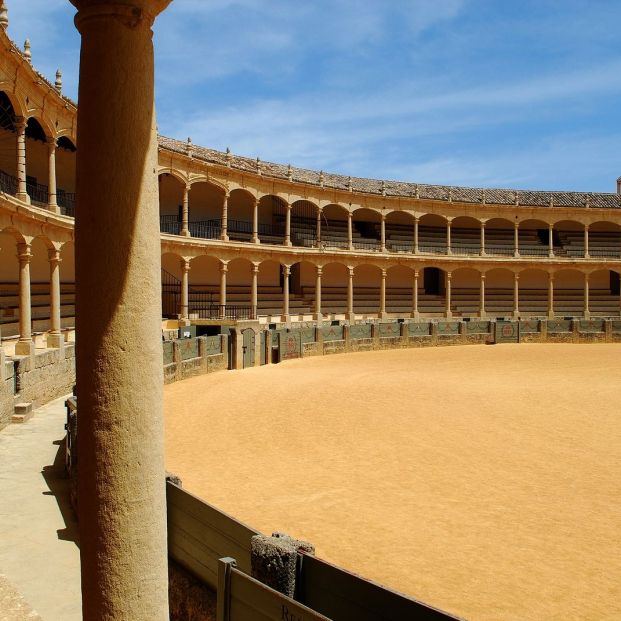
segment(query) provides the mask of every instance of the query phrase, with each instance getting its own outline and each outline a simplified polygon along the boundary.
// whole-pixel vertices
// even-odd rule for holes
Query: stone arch
[[[582,316],[584,308],[584,272],[574,268],[562,268],[554,271],[554,310],[556,315],[571,316]]]
[[[419,252],[423,253],[440,254],[445,254],[447,250],[447,227],[448,223],[447,218],[438,214],[425,213],[419,219],[418,235],[419,239]]]
[[[162,254],[161,259],[161,284],[162,306],[162,317],[173,318],[181,315],[181,294],[182,266],[182,257],[176,253],[172,252],[167,252]]]
[[[464,255],[476,255],[480,254],[481,224],[480,220],[471,216],[458,216],[451,221],[451,250],[453,254]]]
[[[334,318],[343,317],[347,309],[347,292],[349,276],[348,269],[345,264],[337,262],[331,262],[324,265],[322,269],[322,309],[324,314]]]
[[[621,257],[621,226],[614,222],[603,220],[599,220],[589,224],[589,253],[591,257],[598,258],[617,258]]]
[[[317,237],[317,217],[320,212],[319,206],[315,203],[306,199],[300,199],[292,203],[291,208],[291,239],[293,246],[312,247],[316,247]]]
[[[268,243],[280,244],[284,243],[285,231],[285,222],[287,206],[287,202],[282,198],[274,194],[266,194],[261,197],[258,204],[258,230],[259,238]]]
[[[253,194],[246,190],[241,188],[236,188],[230,192],[228,200],[228,234],[230,239],[236,241],[250,241],[252,236],[254,211],[255,205],[255,198]]]
[[[553,234],[555,254],[561,256],[576,257],[583,257],[585,249],[585,225],[577,220],[570,220],[566,219],[554,222],[554,227]]]
[[[375,264],[363,263],[355,266],[353,280],[354,312],[359,315],[368,316],[376,316],[379,311],[380,303],[381,268]]]
[[[352,227],[353,243],[354,249],[363,250],[379,250],[379,244],[381,236],[381,224],[382,216],[380,212],[374,209],[364,207],[360,207],[353,210],[352,223]]]
[[[56,175],[57,189],[57,201],[59,206],[73,210],[75,202],[76,176],[76,159],[77,148],[74,139],[68,136],[60,136],[56,141],[57,148],[55,154]]]
[[[329,203],[322,208],[321,223],[321,235],[322,245],[328,248],[335,248],[346,249],[348,246],[348,218],[349,211],[345,206],[335,203]]]
[[[615,317],[620,315],[621,310],[621,299],[620,278],[619,271],[614,270],[607,268],[598,268],[589,273],[589,301],[590,311],[592,315]]]
[[[474,317],[478,316],[481,304],[480,291],[481,293],[481,271],[473,267],[461,267],[452,271],[451,304],[452,309],[457,315]]]
[[[167,172],[161,172],[158,176],[159,199],[160,229],[164,233],[179,234],[181,229],[182,211],[185,183],[180,180],[178,176]]]
[[[518,230],[519,248],[520,255],[524,256],[545,257],[549,255],[549,225],[547,221],[541,219],[529,218],[520,221]]]
[[[10,177],[15,179],[17,172],[17,139],[15,123],[17,116],[22,116],[18,101],[13,101],[16,99],[12,94],[5,91],[0,91],[0,170]],[[16,190],[16,184],[14,180],[10,185],[7,178],[2,184],[2,190],[11,194],[15,194]]]
[[[486,254],[496,256],[513,256],[515,251],[515,243],[514,234],[515,226],[514,222],[508,218],[495,217],[486,221],[485,232],[485,248]]]
[[[282,266],[280,262],[269,259],[261,262],[259,266],[258,283],[258,294],[257,315],[264,316],[277,317],[281,315],[283,303],[283,281]]]
[[[413,250],[414,238],[414,213],[403,210],[396,210],[387,214],[385,221],[386,239],[386,249],[396,252],[410,252]]]
[[[386,312],[398,314],[401,316],[406,316],[410,314],[412,308],[413,280],[414,272],[410,267],[403,265],[395,265],[387,268],[386,287]]]
[[[549,272],[542,268],[535,268],[529,267],[519,271],[519,308],[521,316],[537,316],[541,317],[545,316],[548,310],[548,300]]]
[[[492,268],[485,271],[486,291],[486,298],[485,305],[488,316],[502,317],[509,316],[513,313],[515,306],[514,294],[515,276],[515,272],[507,268]]]
[[[31,116],[27,119],[26,134],[26,160],[27,192],[33,204],[47,205],[49,199],[48,190],[49,168],[49,149],[47,141],[52,139],[53,135],[39,117]]]

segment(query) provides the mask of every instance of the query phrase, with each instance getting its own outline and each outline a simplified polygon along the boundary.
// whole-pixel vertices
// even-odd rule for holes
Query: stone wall
[[[14,411],[14,366],[12,361],[5,361],[3,354],[0,358],[0,430],[11,422],[11,418]]]
[[[195,376],[228,369],[228,338],[225,334],[217,337],[199,337],[195,339],[197,345],[196,350],[197,356],[184,359],[182,348],[184,341],[172,341],[172,361],[168,363],[166,352],[164,356],[164,383],[168,384]],[[213,339],[220,339],[219,352],[214,354]]]

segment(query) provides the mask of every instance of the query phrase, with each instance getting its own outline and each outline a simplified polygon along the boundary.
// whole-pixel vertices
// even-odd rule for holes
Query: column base
[[[411,314],[411,318],[418,320],[420,317],[420,312],[418,311],[413,311]]]
[[[228,242],[229,240],[229,236],[226,234],[225,234],[221,236],[221,241]]]
[[[180,235],[186,237],[190,237],[190,233],[189,230],[185,229],[187,230],[182,230],[180,231]]]
[[[56,214],[60,214],[60,208],[58,204],[54,203],[49,203],[48,206],[49,211]]]
[[[345,314],[345,319],[350,322],[352,322],[356,320],[356,315],[357,314],[348,312],[346,313]]]
[[[514,310],[513,313],[513,317],[515,318],[519,318],[520,316],[520,311],[518,310]]]
[[[548,258],[555,258],[555,256],[553,252],[549,252],[548,254]]]
[[[259,238],[258,237],[255,237],[251,238],[251,243],[255,244],[259,244],[261,243]]]
[[[452,311],[448,310],[450,311],[445,311],[445,318],[450,319],[454,316],[453,315]]]
[[[591,318],[591,314],[589,310],[585,310],[587,311],[584,311],[583,315],[585,319],[589,319]]]
[[[589,253],[585,253],[584,258],[586,259],[590,259],[591,257]]]
[[[487,314],[485,310],[483,309],[482,308],[479,312],[479,318],[484,319],[488,318],[487,317]]]
[[[281,322],[289,324],[291,319],[290,320],[291,316],[288,314],[283,314],[282,316],[281,314],[280,320]]]
[[[548,311],[547,316],[549,319],[553,319],[555,318],[555,314],[554,311]]]
[[[57,349],[63,349],[65,340],[63,333],[48,333],[46,341],[47,347]]]
[[[292,245],[293,245],[291,241],[285,241],[284,246],[288,247],[292,247]]]
[[[189,319],[187,318],[180,318],[178,321],[178,323],[180,327],[186,327],[191,325],[191,323]]]
[[[480,250],[479,256],[483,257],[487,256],[487,254],[483,249],[481,252]]]
[[[519,252],[515,251],[513,256],[515,257],[513,258],[520,258],[520,256],[521,256]]]
[[[34,341],[30,340],[28,341],[17,341],[15,348],[15,354],[22,356],[34,356],[35,350],[35,346]]]
[[[378,316],[380,319],[384,319],[388,318],[388,312],[384,311],[380,311],[378,314]]]
[[[313,313],[313,320],[316,321],[322,321],[323,319],[323,313]]]
[[[19,193],[19,192],[15,195],[18,200],[19,200],[27,204],[31,204],[31,201],[30,196],[26,193]]]

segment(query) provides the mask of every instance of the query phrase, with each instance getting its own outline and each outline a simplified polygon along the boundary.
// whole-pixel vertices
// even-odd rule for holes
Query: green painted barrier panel
[[[564,320],[550,319],[547,323],[547,329],[548,333],[560,333],[571,332],[571,320]]]
[[[281,333],[279,336],[279,361],[300,358],[301,356],[302,343],[300,331]]]
[[[519,322],[497,320],[495,326],[495,343],[515,343],[519,342],[519,329],[520,325]]]
[[[437,325],[437,331],[438,335],[453,335],[459,333],[459,322],[449,321],[439,321]]]
[[[539,321],[535,320],[521,320],[519,324],[520,333],[529,334],[539,333]]]
[[[490,321],[471,321],[465,323],[466,329],[467,334],[488,334],[490,331]]]
[[[617,333],[621,332],[621,321],[614,321],[614,320],[610,323],[612,323],[612,331],[613,333]]]
[[[211,336],[206,338],[205,346],[206,348],[206,355],[216,355],[221,353],[221,336]]]
[[[350,338],[355,340],[368,339],[372,337],[372,328],[371,324],[355,324],[350,326]]]
[[[378,324],[380,337],[396,337],[400,336],[400,323],[396,322],[383,322]]]
[[[315,331],[314,327],[308,328],[308,327],[300,330],[301,335],[302,343],[315,343]]]
[[[407,324],[408,326],[408,332],[410,336],[429,336],[431,333],[431,324],[428,322],[412,322]]]
[[[343,326],[329,326],[322,328],[323,341],[343,340]]]
[[[173,363],[173,341],[167,341],[163,343],[163,364],[166,365]]]
[[[579,332],[586,333],[601,333],[605,332],[605,322],[602,320],[579,320]]]
[[[176,341],[179,345],[182,360],[187,360],[193,358],[199,357],[198,348],[198,341],[194,338],[189,339],[183,339]]]

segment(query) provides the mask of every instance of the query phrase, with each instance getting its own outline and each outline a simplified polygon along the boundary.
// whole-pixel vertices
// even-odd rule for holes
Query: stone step
[[[33,410],[32,403],[17,403],[14,407],[14,413],[12,416],[12,423],[22,424],[28,422],[32,417],[34,413]]]

